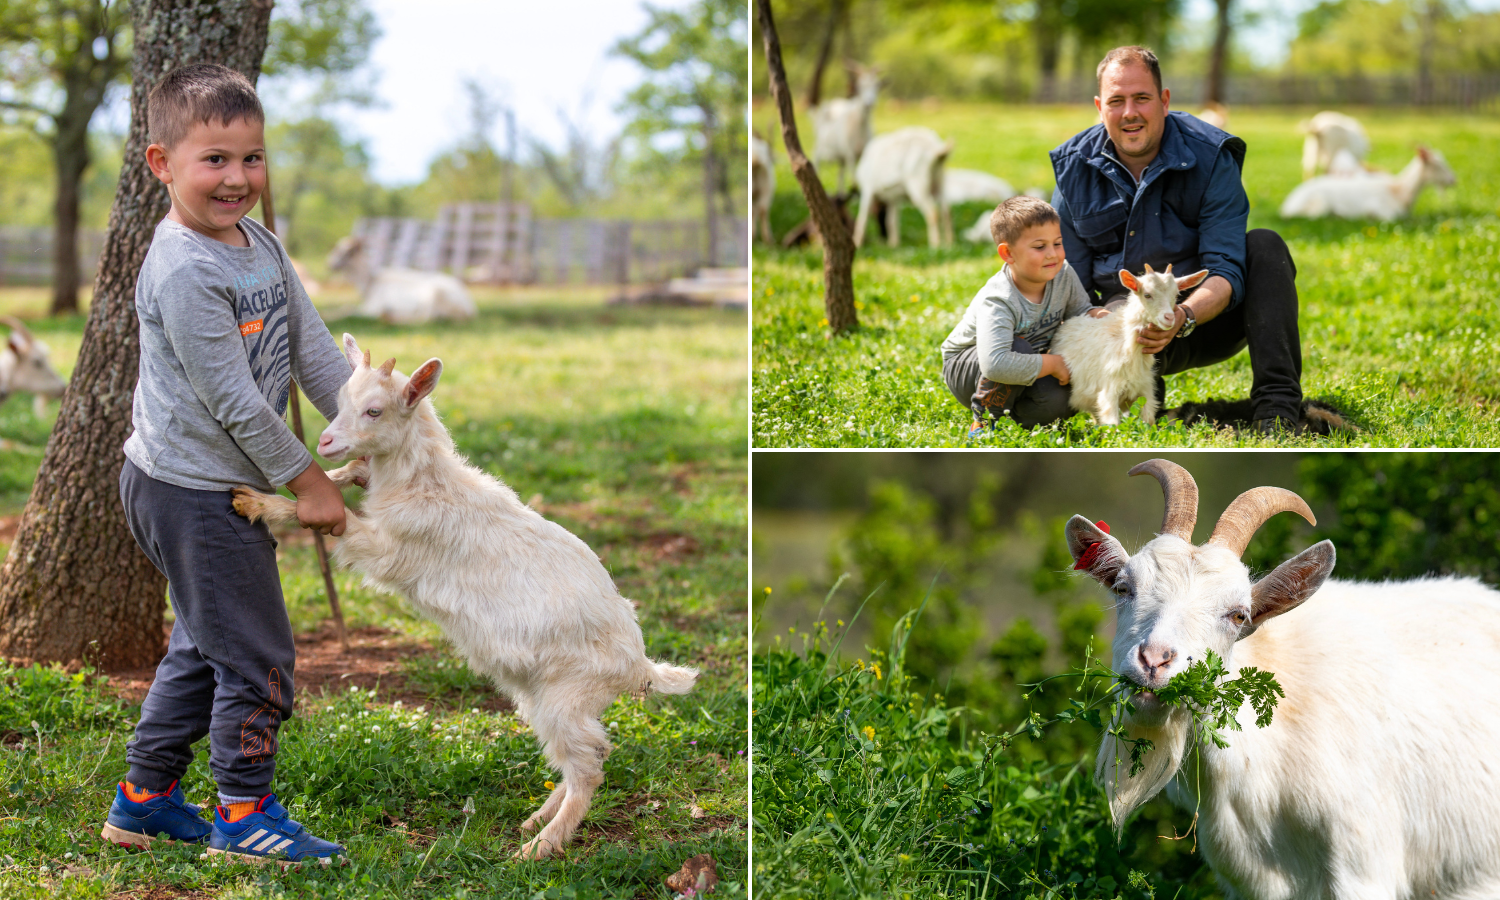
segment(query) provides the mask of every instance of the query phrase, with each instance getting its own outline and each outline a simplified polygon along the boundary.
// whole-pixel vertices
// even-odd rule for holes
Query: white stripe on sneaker
[[[239,847],[248,847],[255,842],[261,839],[268,832],[263,828],[259,828],[252,834],[247,837],[243,838],[236,842]]]
[[[270,852],[277,853],[281,852],[294,842],[290,839],[284,839],[281,843],[277,844]]]
[[[259,844],[252,848],[253,851],[259,853],[266,852],[266,849],[283,837],[279,834],[273,833]]]

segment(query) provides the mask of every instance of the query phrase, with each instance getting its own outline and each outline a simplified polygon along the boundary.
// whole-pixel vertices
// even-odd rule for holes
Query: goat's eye
[[[1249,616],[1242,611],[1236,610],[1230,614],[1230,618],[1236,627],[1243,627],[1250,621]]]
[[[372,418],[375,418],[380,416],[383,410],[379,408],[371,408],[366,410],[366,415]]]
[[[1121,582],[1116,584],[1111,588],[1114,593],[1119,596],[1126,596],[1130,591],[1129,584]]]

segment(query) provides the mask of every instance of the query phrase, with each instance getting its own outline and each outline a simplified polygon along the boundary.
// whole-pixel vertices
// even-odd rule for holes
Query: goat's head
[[[0,316],[0,321],[11,330],[4,348],[12,358],[0,362],[0,396],[16,391],[28,392],[39,398],[58,398],[64,393],[68,383],[52,368],[48,360],[49,349],[46,344],[34,337],[19,319],[8,316]]]
[[[421,365],[409,378],[394,370],[394,357],[377,367],[371,367],[369,353],[360,349],[352,336],[346,333],[343,337],[344,351],[354,372],[338,395],[339,411],[335,419],[322,433],[318,446],[319,454],[333,461],[367,455],[382,456],[395,451],[404,445],[417,427],[416,414],[437,384],[442,370],[442,361],[434,357]]]
[[[1160,534],[1132,556],[1104,530],[1079,515],[1070,520],[1065,531],[1077,568],[1085,571],[1117,595],[1117,627],[1113,647],[1113,670],[1143,689],[1133,701],[1137,711],[1132,723],[1149,727],[1161,723],[1166,711],[1151,692],[1212,650],[1230,666],[1235,643],[1253,633],[1262,623],[1299,605],[1320,587],[1335,565],[1335,551],[1329,540],[1313,545],[1254,583],[1240,558],[1256,530],[1276,512],[1296,512],[1315,524],[1311,511],[1297,494],[1277,487],[1259,487],[1243,493],[1224,511],[1207,543],[1195,547],[1191,541],[1197,513],[1198,488],[1185,468],[1156,458],[1133,467],[1129,474],[1151,474],[1161,482],[1167,505]]]
[[[1422,163],[1422,183],[1440,188],[1447,188],[1456,184],[1456,175],[1440,151],[1419,145],[1416,152]]]
[[[879,88],[882,84],[881,69],[875,66],[867,66],[851,60],[845,62],[854,96],[867,105],[872,105],[876,100]]]
[[[1180,279],[1172,274],[1170,263],[1162,273],[1155,272],[1150,265],[1146,263],[1144,275],[1136,276],[1123,268],[1119,273],[1121,282],[1145,308],[1148,322],[1163,330],[1171,328],[1179,293],[1196,287],[1210,274],[1206,269]]]

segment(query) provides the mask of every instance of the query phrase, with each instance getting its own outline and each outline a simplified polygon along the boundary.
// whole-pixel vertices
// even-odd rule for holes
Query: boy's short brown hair
[[[195,125],[217,121],[226,126],[240,118],[264,124],[265,116],[254,87],[246,76],[236,70],[216,64],[194,64],[173,69],[155,85],[148,96],[148,127],[150,141],[169,149],[182,140]]]
[[[1000,203],[992,213],[990,219],[990,232],[997,246],[1003,243],[1009,244],[1020,236],[1025,230],[1045,224],[1061,222],[1055,208],[1045,201],[1026,195],[1020,195]]]

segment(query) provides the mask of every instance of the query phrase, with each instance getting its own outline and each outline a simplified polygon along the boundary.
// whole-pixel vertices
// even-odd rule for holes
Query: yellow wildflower
[[[549,790],[553,790],[556,786],[554,782],[550,781],[544,781],[544,787]]]
[[[868,741],[873,741],[874,739],[875,732],[872,726],[866,725],[862,730],[862,732]]]

